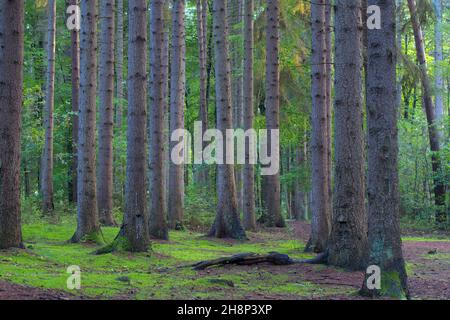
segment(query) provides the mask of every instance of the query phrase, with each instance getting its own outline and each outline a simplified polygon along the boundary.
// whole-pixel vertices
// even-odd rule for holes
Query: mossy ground
[[[170,241],[153,242],[151,251],[145,253],[133,254],[122,251],[103,255],[92,254],[101,247],[93,243],[75,244],[67,242],[75,229],[74,217],[60,220],[58,224],[42,223],[24,224],[23,229],[24,242],[27,249],[0,251],[0,280],[40,288],[66,291],[78,296],[103,299],[115,298],[120,299],[304,299],[334,297],[343,298],[353,298],[358,290],[360,274],[347,273],[343,270],[321,266],[271,266],[267,265],[222,267],[197,272],[186,266],[195,262],[246,252],[265,253],[275,251],[286,254],[297,259],[305,259],[313,256],[303,253],[304,243],[295,236],[289,228],[281,232],[269,230],[248,234],[251,241],[230,241],[205,238],[203,234],[187,231],[174,231],[170,233]],[[67,289],[67,268],[73,265],[79,266],[81,270],[81,290],[75,291]],[[119,228],[102,228],[105,243],[111,243],[117,235]],[[408,273],[417,268],[415,264],[407,263]],[[408,242],[417,239],[404,239]],[[434,239],[425,239],[430,242]]]
[[[192,299],[207,298],[218,299],[241,298],[251,295],[256,295],[261,297],[282,296],[293,298],[302,298],[349,293],[349,288],[323,287],[301,279],[293,279],[287,274],[274,274],[264,267],[224,268],[211,271],[197,272],[188,267],[178,267],[203,260],[244,252],[266,253],[273,251],[288,254],[294,258],[306,258],[311,257],[303,253],[303,244],[293,239],[277,239],[268,233],[259,233],[256,241],[237,242],[223,241],[206,238],[201,234],[187,231],[175,231],[170,233],[170,241],[152,243],[152,252],[136,254],[121,252],[97,256],[92,253],[100,247],[90,244],[72,244],[67,242],[76,226],[73,221],[59,224],[40,224],[24,225],[23,232],[26,250],[18,250],[0,251],[0,280],[42,288],[62,290],[94,298],[169,299],[183,298]],[[81,290],[75,292],[68,289],[66,283],[69,276],[66,269],[73,264],[81,268]],[[119,228],[102,228],[105,241],[112,241],[118,232]],[[231,281],[217,281],[218,279]]]

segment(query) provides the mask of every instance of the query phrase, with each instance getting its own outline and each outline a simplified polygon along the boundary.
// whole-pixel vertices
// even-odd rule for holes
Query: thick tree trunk
[[[435,115],[435,110],[432,99],[432,90],[430,80],[427,71],[427,64],[424,43],[423,35],[416,9],[416,5],[414,0],[408,0],[408,4],[410,12],[416,47],[417,59],[419,63],[422,88],[423,100],[427,118],[430,144],[430,148],[433,153],[432,156],[432,168],[434,176],[434,193],[436,209],[436,222],[438,226],[444,225],[447,220],[447,213],[445,201],[446,187],[441,170],[441,162],[439,153],[441,149],[440,146],[439,135]]]
[[[151,101],[151,106],[149,114],[149,121],[150,125],[149,132],[150,142],[149,173],[150,195],[151,199],[150,204],[149,231],[151,237],[158,239],[168,239],[168,228],[166,218],[166,212],[164,182],[164,140],[165,97],[164,94],[168,84],[164,81],[164,69],[163,54],[165,45],[164,24],[164,0],[155,0],[151,2],[151,55],[150,70],[152,81],[150,97]]]
[[[321,252],[325,250],[327,243],[331,227],[331,214],[329,207],[328,171],[327,167],[328,159],[328,143],[326,134],[328,125],[328,118],[326,104],[327,89],[326,82],[326,57],[325,18],[325,0],[320,0],[315,4],[311,4],[312,38],[312,129],[311,140],[312,162],[312,218],[311,249],[316,252]]]
[[[185,0],[175,0],[172,9],[172,44],[171,67],[171,92],[170,96],[171,100],[170,107],[170,133],[180,129],[184,129],[185,84],[185,56],[186,52],[185,37]],[[183,223],[184,191],[184,165],[178,165],[170,160],[169,185],[169,226],[176,229],[181,228]],[[172,141],[170,151],[178,143]]]
[[[54,211],[53,188],[53,139],[54,117],[53,119],[54,105],[55,67],[56,28],[56,0],[48,0],[48,18],[47,41],[47,60],[46,83],[46,97],[44,109],[44,117],[45,139],[42,161],[42,167],[41,172],[42,176],[41,181],[42,209],[44,213],[51,213]]]
[[[80,81],[80,47],[79,30],[73,29],[71,32],[71,71],[72,93],[72,142],[72,152],[71,175],[71,201],[77,203],[77,178],[78,156],[78,151],[79,117],[78,115],[79,109]],[[71,0],[70,4],[74,5],[78,4],[78,0]]]
[[[129,20],[128,53],[128,95],[127,160],[125,194],[125,202],[124,233],[130,245],[128,250],[133,251],[144,251],[148,249],[149,241],[148,226],[147,195],[146,176],[142,173],[146,172],[146,156],[147,95],[146,87],[147,85],[146,68],[147,36],[147,9],[145,0],[129,0],[128,7]]]
[[[24,1],[14,0],[16,1],[0,1],[0,8],[0,124],[0,249],[5,249],[13,247],[22,247],[20,199],[20,146],[23,75],[23,62],[24,52],[23,48],[24,32]]]
[[[244,130],[253,129],[254,115],[254,87],[253,83],[254,79],[253,73],[254,53],[254,24],[253,20],[254,6],[253,0],[244,0],[244,62],[243,85],[243,91],[244,99],[243,103],[244,121]],[[255,165],[250,164],[250,152],[251,144],[246,145],[245,155],[246,163],[244,167],[243,196],[243,222],[245,230],[256,230],[255,197]]]
[[[77,229],[71,240],[73,242],[79,242],[84,240],[99,241],[100,229],[97,206],[96,181],[96,99],[97,77],[97,0],[81,0],[81,7],[80,72],[80,91],[78,153],[78,176]]]
[[[227,129],[232,129],[232,117],[230,63],[228,56],[228,34],[227,11],[226,1],[218,0],[213,0],[213,20],[215,60],[216,84],[217,127],[224,135]],[[216,218],[209,235],[219,238],[229,238],[242,239],[246,238],[245,232],[240,223],[239,214],[237,206],[236,189],[234,178],[234,166],[226,163],[226,154],[231,151],[224,149],[223,158],[223,164],[217,164],[217,186],[218,200]]]
[[[123,89],[123,74],[124,52],[124,25],[123,6],[124,8],[123,0],[116,0],[117,23],[116,26],[116,38],[115,36],[116,43],[115,48],[116,52],[115,61],[116,87],[116,97],[115,116],[116,138],[117,138],[121,135],[123,119],[123,100],[124,96]],[[123,194],[123,185],[122,180],[123,170],[123,166],[120,160],[122,149],[116,146],[115,159],[116,157],[115,172],[115,179],[114,183],[115,189],[115,193],[121,197]]]
[[[101,30],[100,37],[99,95],[100,104],[99,131],[98,135],[99,147],[98,176],[98,208],[101,224],[108,226],[112,226],[116,225],[113,215],[113,160],[114,156],[113,151],[114,94],[114,23],[115,25],[114,12],[115,0],[101,0],[100,7],[100,26]]]
[[[367,221],[365,209],[365,193],[364,170],[365,161],[364,152],[363,117],[362,75],[363,65],[361,45],[362,31],[361,0],[337,0],[335,10],[335,34],[336,38],[335,59],[335,172],[334,207],[332,227],[328,248],[329,252],[328,263],[337,266],[352,269],[361,269],[365,267],[364,260],[367,247]]]
[[[368,149],[368,233],[369,246],[368,266],[373,265],[378,266],[381,270],[381,290],[368,290],[367,285],[367,278],[364,282],[362,293],[373,295],[382,295],[399,297],[408,295],[407,280],[401,242],[399,220],[398,157],[398,144],[396,94],[396,41],[395,18],[395,1],[388,1],[381,4],[382,30],[368,30],[367,101]],[[368,5],[380,5],[378,0],[369,0]]]
[[[266,82],[265,86],[266,94],[266,126],[268,130],[279,130],[279,108],[280,100],[279,63],[279,36],[280,14],[280,4],[279,0],[274,0],[267,3],[266,52]],[[285,227],[284,219],[281,213],[280,182],[280,175],[278,171],[275,175],[265,176],[267,186],[266,198],[267,212],[267,225],[274,227]],[[275,161],[279,161],[279,155],[270,155],[273,157],[275,156]],[[278,143],[280,141],[271,141],[267,144]],[[269,146],[268,150],[272,150]]]

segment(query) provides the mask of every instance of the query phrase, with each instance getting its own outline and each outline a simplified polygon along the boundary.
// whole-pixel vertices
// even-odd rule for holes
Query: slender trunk
[[[116,0],[117,23],[116,26],[116,38],[115,36],[116,43],[115,48],[116,52],[115,61],[116,87],[116,98],[115,115],[116,139],[120,137],[122,133],[123,113],[123,100],[124,96],[123,89],[123,74],[124,52],[124,27],[123,6],[124,8],[123,0]],[[117,145],[115,155],[116,162],[115,169],[115,179],[114,183],[115,187],[115,193],[121,197],[123,194],[123,187],[122,178],[124,169],[121,161],[120,161],[122,152],[121,148]]]
[[[77,203],[77,178],[78,156],[78,149],[79,119],[78,115],[79,109],[80,81],[80,47],[79,30],[73,29],[71,32],[71,70],[72,92],[72,152],[71,175],[71,201]],[[78,0],[71,0],[70,4],[74,5],[78,4]]]
[[[402,50],[402,33],[401,20],[402,16],[400,11],[403,3],[403,0],[396,0],[396,5],[397,9],[396,16],[396,46],[397,54],[401,52]],[[402,77],[398,73],[397,78],[397,109],[400,115],[401,114],[402,107],[401,109],[402,104]]]
[[[112,226],[116,225],[113,215],[113,160],[114,156],[113,151],[113,133],[114,111],[114,10],[115,0],[101,0],[100,5],[100,28],[101,26],[100,41],[99,90],[100,109],[98,141],[99,145],[98,178],[98,187],[97,191],[98,197],[98,208],[101,224],[108,226]]]
[[[207,41],[206,37],[208,28],[207,27],[207,18],[208,2],[205,0],[196,0],[197,10],[197,23],[198,45],[199,55],[200,77],[200,116],[202,124],[203,135],[208,128],[208,115],[207,92]],[[200,184],[205,184],[207,180],[208,172],[205,167],[199,166],[197,179]]]
[[[331,213],[329,207],[327,168],[328,158],[328,145],[326,133],[328,124],[326,102],[327,90],[326,81],[326,55],[325,53],[326,41],[324,30],[325,26],[325,0],[319,0],[316,4],[312,4],[311,9],[312,31],[312,134],[311,138],[312,158],[312,218],[311,249],[316,252],[321,252],[325,250],[329,235],[331,226]]]
[[[408,295],[407,280],[401,242],[399,220],[398,158],[398,142],[396,96],[396,56],[395,1],[386,1],[381,6],[382,26],[381,30],[368,30],[368,52],[366,100],[367,108],[368,142],[368,230],[369,252],[368,266],[375,265],[381,269],[381,290],[371,290],[367,288],[367,284],[369,275],[367,275],[363,285],[362,293],[373,295],[381,295],[401,297]],[[368,0],[369,5],[381,5],[378,0]]]
[[[243,85],[243,91],[244,99],[243,103],[244,121],[244,130],[253,129],[254,115],[254,87],[253,83],[254,79],[253,73],[254,53],[254,24],[253,20],[254,4],[254,0],[244,0],[244,62]],[[244,194],[243,203],[244,201],[243,214],[243,222],[245,230],[256,230],[255,199],[255,166],[250,163],[250,149],[255,147],[247,143],[246,147],[245,154],[246,163],[244,167],[243,196]]]
[[[150,72],[152,80],[150,97],[151,101],[151,108],[149,114],[149,121],[150,125],[149,132],[150,141],[149,174],[149,187],[151,200],[150,207],[149,228],[150,236],[157,239],[168,239],[168,230],[166,218],[165,205],[164,174],[164,137],[165,99],[164,92],[168,85],[164,81],[164,68],[163,55],[165,44],[164,19],[164,0],[155,0],[151,2],[151,34],[151,68]]]
[[[42,168],[41,172],[42,176],[41,183],[42,205],[42,209],[44,213],[51,213],[54,211],[53,188],[53,136],[54,120],[53,116],[54,108],[55,65],[56,30],[56,0],[48,0],[48,18],[47,41],[47,60],[46,83],[46,97],[44,109],[45,142],[42,160]]]
[[[362,94],[363,74],[363,62],[361,46],[362,31],[361,0],[336,0],[335,21],[335,34],[336,38],[335,57],[336,66],[335,79],[335,174],[334,207],[332,229],[328,246],[329,253],[328,264],[351,269],[364,269],[364,260],[367,247],[367,221],[365,209],[364,154],[363,115],[363,98]]]
[[[220,132],[225,133],[227,129],[232,129],[232,115],[231,92],[230,63],[228,57],[228,34],[227,11],[226,1],[218,0],[213,0],[213,23],[215,50],[216,93],[217,119],[217,128]],[[246,238],[245,232],[241,225],[237,206],[236,189],[234,178],[234,165],[226,164],[226,155],[229,151],[224,148],[223,159],[223,164],[217,164],[217,186],[218,200],[216,218],[209,235],[219,238],[229,238],[242,239]]]
[[[432,156],[432,165],[434,185],[434,191],[436,210],[436,222],[439,226],[444,225],[447,220],[447,212],[445,202],[446,186],[444,180],[441,176],[442,174],[441,169],[439,133],[436,125],[435,110],[432,99],[432,92],[431,85],[427,71],[427,64],[424,43],[423,35],[416,9],[416,5],[414,0],[408,0],[408,4],[410,12],[416,47],[417,59],[419,63],[422,88],[424,106],[427,118],[430,144],[430,148],[433,153]]]
[[[326,113],[327,119],[326,123],[327,127],[326,133],[327,161],[326,170],[327,168],[327,179],[328,195],[327,210],[332,216],[333,208],[332,178],[332,125],[333,121],[332,116],[333,112],[332,97],[332,79],[333,65],[332,50],[333,52],[332,43],[332,8],[331,0],[325,0],[325,40],[326,62]]]
[[[266,94],[266,125],[268,130],[279,130],[279,106],[280,102],[279,61],[279,36],[280,14],[280,4],[279,0],[274,0],[267,3],[266,52],[266,82],[265,86]],[[267,215],[267,225],[275,227],[285,227],[285,223],[281,213],[280,182],[280,175],[278,171],[276,174],[270,175],[265,177],[267,185],[266,195]],[[271,144],[276,143],[280,141],[269,141],[268,150],[271,150]],[[270,156],[275,157],[275,161],[279,161],[279,154]]]
[[[20,199],[20,143],[23,78],[24,38],[24,1],[0,1],[0,8],[0,124],[0,240],[0,249],[5,249],[13,247],[23,247],[22,241]]]
[[[77,229],[71,240],[73,242],[79,242],[84,240],[99,241],[100,229],[97,206],[96,181],[96,137],[95,133],[96,129],[96,99],[97,77],[97,0],[81,0],[81,7],[80,74],[79,138],[78,153],[78,178]]]
[[[436,16],[435,33],[435,56],[436,68],[435,75],[436,97],[435,105],[436,119],[441,127],[443,124],[438,122],[443,122],[444,116],[444,106],[443,95],[444,91],[443,68],[443,58],[442,31],[443,15],[442,0],[433,0],[434,7]],[[441,140],[442,138],[442,132],[441,134]]]
[[[186,52],[185,43],[185,0],[175,0],[172,9],[172,44],[171,67],[171,92],[170,96],[171,100],[170,107],[170,132],[177,130],[184,129],[185,84],[185,56]],[[184,166],[175,164],[172,160],[170,163],[169,182],[168,190],[170,190],[169,195],[169,224],[171,228],[178,229],[182,227],[183,221],[184,185]],[[171,146],[170,150],[179,143],[177,142],[171,142]]]

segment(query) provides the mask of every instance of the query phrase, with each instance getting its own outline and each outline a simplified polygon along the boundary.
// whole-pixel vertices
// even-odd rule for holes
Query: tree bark
[[[171,100],[170,107],[170,133],[180,129],[184,129],[185,84],[185,57],[186,53],[185,36],[185,0],[175,0],[172,9],[172,44],[171,67],[171,92],[170,96]],[[169,227],[176,229],[181,228],[183,224],[184,190],[184,165],[178,165],[170,161],[169,184]],[[171,142],[171,146],[170,150],[177,145],[177,142]]]
[[[100,236],[100,229],[97,205],[96,182],[96,99],[97,77],[97,0],[81,0],[81,7],[80,69],[80,93],[78,162],[78,178],[77,229],[71,240],[73,242],[79,242],[85,240],[101,242]]]
[[[244,121],[244,130],[253,129],[254,115],[254,83],[253,69],[254,57],[254,24],[253,20],[254,6],[254,0],[244,0],[244,62],[243,85],[243,91],[244,99],[243,103]],[[243,194],[243,223],[246,230],[252,231],[256,230],[255,196],[255,169],[253,164],[250,164],[250,149],[251,145],[246,144],[245,156],[246,162],[244,169]]]
[[[197,23],[198,45],[199,55],[200,77],[200,116],[202,124],[203,135],[208,128],[208,113],[207,90],[207,31],[208,19],[207,21],[208,0],[196,0],[197,18]],[[208,174],[207,168],[204,166],[198,166],[198,183],[205,184],[207,180]]]
[[[228,35],[227,10],[226,2],[219,0],[213,0],[213,23],[215,59],[216,87],[217,129],[224,134],[227,129],[232,129],[233,125],[232,122],[231,85],[231,80],[230,76],[231,72],[230,62],[228,54]],[[226,155],[229,151],[224,148],[223,159],[223,164],[217,164],[217,186],[218,200],[216,218],[209,235],[219,238],[229,238],[242,239],[246,238],[245,232],[241,225],[237,206],[236,189],[234,177],[234,166],[226,163]]]
[[[147,251],[149,244],[146,176],[142,173],[146,172],[146,158],[147,93],[146,87],[147,85],[146,68],[147,52],[147,11],[146,0],[129,0],[128,7],[129,21],[128,52],[128,97],[127,158],[125,195],[124,233],[131,247],[127,248],[131,251]]]
[[[71,71],[72,93],[72,152],[71,175],[71,199],[75,204],[77,201],[77,178],[78,156],[78,150],[79,118],[78,114],[79,110],[80,81],[80,38],[79,34],[80,30],[74,29],[71,32]],[[79,0],[71,0],[69,3],[73,5],[77,5]]]
[[[115,41],[116,39],[115,51],[116,49],[115,63],[116,85],[116,97],[115,116],[116,138],[120,136],[122,131],[123,115],[123,100],[124,96],[123,89],[123,74],[124,52],[124,27],[123,6],[124,8],[123,0],[117,0],[116,10],[117,14],[116,34]],[[115,157],[116,159],[115,172],[115,179],[114,183],[115,187],[115,194],[122,196],[123,194],[123,185],[122,181],[123,169],[123,165],[120,160],[122,151],[120,147],[116,147]]]
[[[398,142],[396,96],[396,56],[395,1],[384,2],[381,6],[378,0],[369,0],[368,5],[380,5],[382,20],[382,30],[368,30],[367,98],[368,154],[368,233],[369,253],[368,265],[377,265],[381,270],[382,290],[368,290],[367,285],[367,275],[361,292],[372,296],[377,295],[403,297],[408,295],[407,280],[401,242],[399,220],[398,158]]]
[[[326,57],[325,50],[326,46],[325,29],[325,0],[320,0],[315,4],[311,4],[312,38],[312,127],[311,140],[312,162],[312,197],[311,201],[312,217],[311,249],[315,252],[323,252],[326,248],[327,243],[331,227],[331,214],[329,207],[327,168],[328,158],[328,143],[326,140],[327,124],[328,120],[326,104],[327,89],[326,84]]]
[[[433,4],[435,12],[436,17],[435,32],[435,60],[436,64],[435,79],[436,93],[435,104],[436,120],[439,122],[443,121],[444,117],[444,106],[443,95],[444,89],[443,70],[443,56],[442,31],[443,15],[442,0],[433,0]],[[443,125],[442,123],[438,123],[439,127]],[[442,133],[441,138],[442,140]]]
[[[362,94],[363,74],[363,62],[361,46],[362,31],[361,0],[336,0],[335,13],[335,34],[336,38],[335,57],[335,159],[335,174],[334,207],[332,229],[328,246],[329,253],[328,264],[355,270],[364,268],[367,245],[367,219],[365,209],[365,195],[364,168],[365,164],[364,149],[363,118],[363,98]]]
[[[437,125],[435,114],[435,110],[432,99],[432,90],[430,80],[427,71],[427,64],[424,44],[423,35],[419,20],[417,14],[416,5],[414,0],[408,0],[408,4],[410,12],[415,41],[417,58],[419,64],[422,88],[423,100],[428,126],[430,144],[430,148],[432,152],[432,165],[434,185],[434,199],[436,207],[436,222],[438,226],[443,226],[447,220],[447,211],[445,201],[446,185],[442,176],[441,168],[440,151],[441,150]]]
[[[149,121],[150,125],[149,132],[150,141],[149,174],[150,194],[151,200],[150,207],[149,228],[150,236],[157,239],[168,239],[168,228],[166,218],[166,214],[164,182],[164,123],[165,99],[164,92],[167,88],[167,84],[164,80],[164,71],[163,54],[165,45],[164,26],[164,1],[160,0],[155,0],[151,2],[151,54],[150,71],[152,79],[151,82],[151,108],[149,114]]]
[[[268,1],[266,15],[267,19],[266,34],[266,82],[265,86],[266,94],[266,124],[267,130],[279,130],[280,85],[279,78],[279,37],[280,15],[280,4],[279,0]],[[266,194],[267,216],[267,225],[273,227],[285,227],[284,219],[281,213],[280,182],[280,175],[279,172],[273,175],[265,176],[267,190]],[[273,143],[279,143],[279,141],[269,141],[269,145]],[[276,161],[279,161],[279,155],[276,155]]]
[[[47,214],[54,212],[53,185],[53,136],[54,120],[53,116],[54,108],[55,65],[56,30],[56,0],[48,0],[48,18],[47,41],[47,60],[46,83],[46,97],[44,109],[44,117],[45,139],[42,161],[42,167],[41,172],[42,176],[41,181],[42,207],[43,212]]]
[[[100,40],[99,91],[100,109],[98,141],[99,141],[98,182],[98,208],[101,224],[108,226],[112,226],[116,225],[113,215],[113,160],[114,156],[113,149],[113,133],[114,111],[114,23],[114,12],[115,0],[101,0],[100,5],[100,29],[101,27]]]
[[[0,1],[0,8],[0,124],[0,249],[5,249],[13,247],[23,247],[22,241],[20,201],[20,145],[23,78],[24,38],[24,1],[14,0],[16,1]]]

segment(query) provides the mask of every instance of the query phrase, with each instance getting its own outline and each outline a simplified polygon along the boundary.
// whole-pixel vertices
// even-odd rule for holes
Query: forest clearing
[[[450,4],[449,0],[176,0],[0,0],[0,300],[132,300],[187,301],[180,314],[190,313],[191,301],[252,300],[450,300],[450,117]],[[271,310],[255,303],[255,308],[267,314]],[[240,308],[233,312],[253,312]]]

